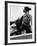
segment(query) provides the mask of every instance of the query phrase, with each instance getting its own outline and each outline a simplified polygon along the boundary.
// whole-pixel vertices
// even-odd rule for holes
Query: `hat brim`
[[[23,12],[26,12],[31,10],[31,8],[27,9],[29,10],[25,10],[24,8]]]

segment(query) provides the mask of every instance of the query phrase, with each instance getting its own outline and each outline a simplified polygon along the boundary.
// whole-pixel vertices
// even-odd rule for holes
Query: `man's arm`
[[[32,15],[31,17],[31,26],[32,24]]]
[[[32,16],[30,14],[30,25],[32,25]]]

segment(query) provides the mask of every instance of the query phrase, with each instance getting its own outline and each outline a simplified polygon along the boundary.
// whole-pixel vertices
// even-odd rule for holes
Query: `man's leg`
[[[26,33],[32,33],[31,28],[31,26],[26,26]]]

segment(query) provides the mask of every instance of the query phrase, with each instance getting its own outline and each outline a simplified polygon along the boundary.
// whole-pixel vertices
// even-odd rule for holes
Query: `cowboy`
[[[23,13],[24,12],[25,13],[21,18],[22,26],[22,30],[26,30],[26,33],[32,33],[31,29],[32,21],[32,17],[29,13],[29,11],[32,9],[28,7],[24,7]]]

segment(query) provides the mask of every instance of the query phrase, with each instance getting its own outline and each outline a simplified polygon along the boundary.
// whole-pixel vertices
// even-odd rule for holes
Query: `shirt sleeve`
[[[32,16],[30,14],[30,20],[32,25]]]

